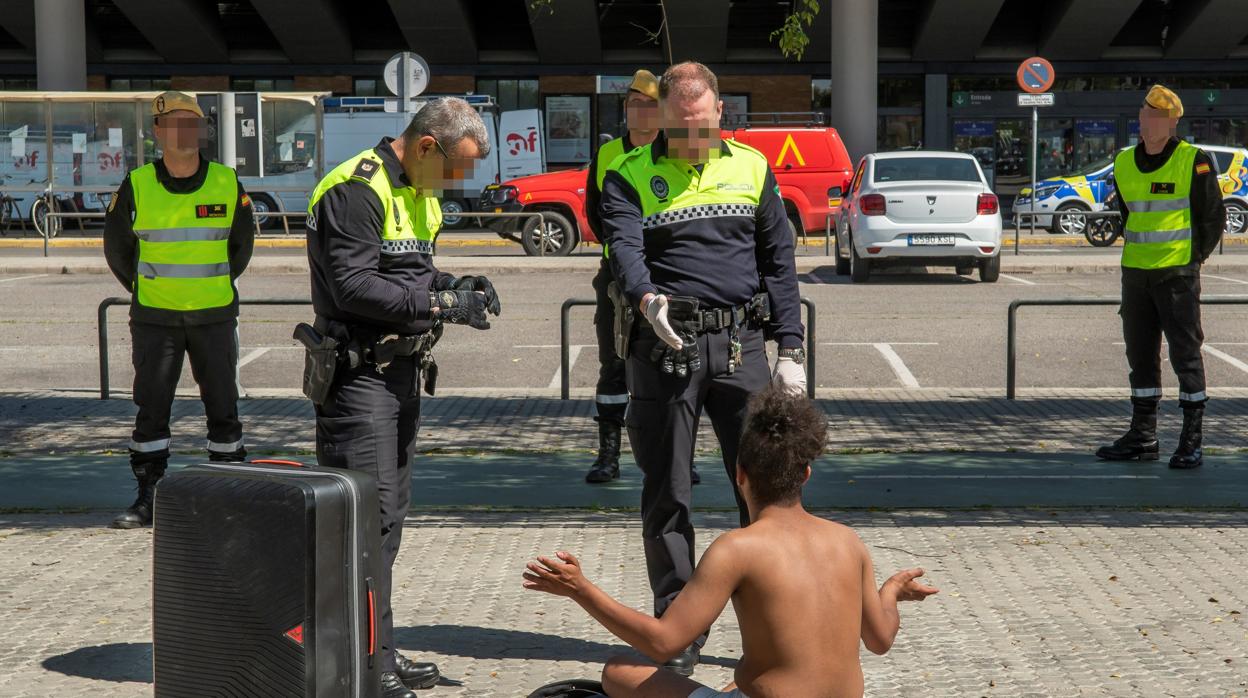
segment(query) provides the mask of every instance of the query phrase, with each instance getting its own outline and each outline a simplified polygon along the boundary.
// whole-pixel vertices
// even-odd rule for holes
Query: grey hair
[[[404,139],[413,140],[426,135],[434,137],[444,148],[452,149],[464,138],[472,139],[480,151],[481,158],[487,156],[491,150],[487,130],[478,112],[465,100],[453,97],[441,97],[428,102],[415,114],[403,133]]]

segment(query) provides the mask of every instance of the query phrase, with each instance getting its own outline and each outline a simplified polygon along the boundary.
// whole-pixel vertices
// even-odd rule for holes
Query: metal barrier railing
[[[110,392],[107,311],[109,307],[123,305],[128,307],[131,303],[130,298],[110,297],[104,299],[99,305],[97,311],[97,334],[99,350],[100,385],[100,400],[109,400]],[[311,299],[239,299],[239,305],[284,306],[311,305]]]
[[[832,237],[831,228],[831,223],[835,213],[829,212],[825,217],[824,253],[824,256],[831,256],[831,241]]]
[[[560,314],[560,364],[561,400],[568,400],[570,395],[570,311],[573,306],[597,306],[596,300],[583,298],[569,298],[562,303]],[[802,296],[800,300],[806,311],[806,365],[807,393],[812,399],[815,395],[816,377],[816,353],[817,349],[816,306],[813,300]]]
[[[1017,361],[1016,355],[1017,313],[1018,309],[1025,306],[1120,306],[1121,300],[1117,298],[1059,298],[1057,299],[1016,299],[1009,304],[1007,317],[1006,398],[1013,401],[1016,396],[1016,383]],[[1229,297],[1209,296],[1201,299],[1201,305],[1248,305],[1248,297]]]

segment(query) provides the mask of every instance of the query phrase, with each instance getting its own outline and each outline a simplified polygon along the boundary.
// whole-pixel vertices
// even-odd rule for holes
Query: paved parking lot
[[[1082,296],[1116,297],[1118,274],[1007,274],[997,284],[982,284],[946,271],[878,274],[869,285],[853,285],[826,266],[801,274],[801,291],[818,305],[817,385],[824,388],[1003,389],[1005,382],[1006,307],[1012,299]],[[0,338],[0,384],[12,389],[91,389],[99,385],[96,352],[96,305],[121,290],[109,275],[0,275],[0,291],[13,301],[0,306],[0,322],[7,329]],[[494,274],[505,311],[488,333],[451,327],[436,353],[442,368],[440,383],[447,390],[530,390],[558,388],[559,305],[567,297],[591,297],[590,272]],[[1021,311],[1019,338],[1019,385],[1040,388],[1122,388],[1127,369],[1114,307],[1084,308],[1026,308]],[[241,379],[246,389],[297,389],[302,357],[289,333],[296,322],[311,319],[310,307],[246,307],[241,324]],[[1210,387],[1248,387],[1248,307],[1205,308],[1206,356]],[[574,308],[571,339],[572,387],[592,388],[597,369],[590,308]],[[303,274],[265,275],[245,275],[240,284],[243,297],[308,298],[308,280]],[[125,308],[110,310],[111,383],[125,389],[131,380]],[[1227,272],[1203,277],[1205,295],[1248,297],[1248,272]],[[1174,387],[1174,377],[1165,371],[1165,386]],[[187,369],[183,387],[192,387]]]

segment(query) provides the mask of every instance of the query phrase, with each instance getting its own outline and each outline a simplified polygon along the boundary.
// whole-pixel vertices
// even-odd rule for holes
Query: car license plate
[[[909,246],[951,246],[955,245],[955,236],[951,235],[935,234],[911,234],[908,239]]]

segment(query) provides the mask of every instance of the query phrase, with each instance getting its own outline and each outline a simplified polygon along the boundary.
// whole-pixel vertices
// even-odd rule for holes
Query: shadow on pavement
[[[401,649],[411,652],[414,659],[423,652],[480,659],[513,659],[580,662],[604,664],[611,657],[631,651],[628,647],[534,632],[458,625],[432,625],[395,628],[395,642]],[[738,660],[708,655],[702,655],[701,663],[734,669]]]
[[[64,654],[49,657],[42,662],[42,666],[47,670],[71,676],[94,680],[122,683],[132,682],[153,683],[152,658],[152,645],[148,643],[115,643],[96,646],[83,647]]]

